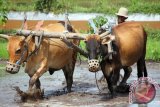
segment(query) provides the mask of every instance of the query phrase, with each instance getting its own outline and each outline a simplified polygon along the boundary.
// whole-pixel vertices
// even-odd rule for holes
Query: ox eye
[[[22,53],[21,52],[21,49],[17,49],[15,53],[18,54]]]

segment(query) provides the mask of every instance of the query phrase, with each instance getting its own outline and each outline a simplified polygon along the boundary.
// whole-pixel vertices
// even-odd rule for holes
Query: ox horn
[[[4,34],[0,34],[0,38],[3,38],[8,40],[9,36]]]
[[[110,32],[107,31],[101,34],[100,35],[101,40],[102,39],[106,37],[106,35],[107,37]]]

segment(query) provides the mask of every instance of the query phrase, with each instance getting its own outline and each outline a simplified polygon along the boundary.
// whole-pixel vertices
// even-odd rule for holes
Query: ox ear
[[[106,45],[110,43],[110,42],[115,40],[115,36],[111,35],[108,36],[103,39],[102,39],[101,43],[102,45]]]

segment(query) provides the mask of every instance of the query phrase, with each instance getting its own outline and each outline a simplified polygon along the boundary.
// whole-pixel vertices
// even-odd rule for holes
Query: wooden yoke
[[[42,40],[43,32],[42,33],[40,37],[37,37],[36,35],[35,39],[35,43],[36,49],[38,49]],[[42,25],[43,27],[44,20],[40,20],[42,21],[38,21],[38,23],[36,25],[34,30],[37,31],[41,31]]]
[[[62,32],[48,32],[44,31],[43,33],[43,37],[50,38],[60,38],[62,36],[66,37],[68,39],[75,39],[84,40],[87,35],[88,37],[88,34],[74,33],[67,33],[66,35]],[[23,36],[30,36],[28,35],[39,36],[37,37],[41,36],[42,32],[43,31],[39,31],[25,30],[17,30],[16,35]]]

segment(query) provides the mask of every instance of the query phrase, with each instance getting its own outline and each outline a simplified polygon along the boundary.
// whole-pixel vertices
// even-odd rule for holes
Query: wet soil
[[[131,104],[128,104],[128,94],[118,94],[117,98],[111,99],[107,98],[108,94],[108,90],[107,85],[105,82],[100,83],[98,81],[98,85],[101,91],[101,93],[98,89],[96,83],[95,74],[88,71],[87,64],[83,62],[79,67],[79,63],[78,63],[75,69],[74,76],[74,81],[71,93],[66,93],[65,83],[65,79],[62,71],[61,70],[56,72],[52,75],[48,75],[50,74],[48,72],[43,75],[40,79],[41,83],[41,88],[44,89],[44,100],[42,100],[22,102],[19,97],[14,88],[16,86],[20,87],[21,90],[26,91],[28,88],[28,83],[29,79],[28,75],[24,73],[24,68],[21,68],[20,72],[17,74],[10,74],[6,73],[2,76],[0,78],[0,106],[3,107],[20,107],[18,106],[27,107],[78,107],[109,107],[107,106],[116,107],[136,107],[140,106],[136,104],[129,105]],[[147,62],[147,68],[149,76],[153,78],[156,82],[160,83],[160,63],[151,62]],[[146,106],[151,107],[149,106],[159,107],[160,105],[160,89],[157,91],[155,99],[150,103],[146,105],[141,105],[142,106]],[[133,70],[132,74],[130,77],[128,81],[128,83],[130,83],[137,79],[137,75],[136,65],[132,65]],[[96,75],[98,80],[102,75],[102,73],[100,70]],[[4,67],[0,69],[0,72],[5,72]],[[5,61],[0,61],[0,64],[4,64],[7,62]],[[121,71],[122,73],[123,75],[123,71]]]
[[[6,24],[2,26],[1,24],[0,27],[0,28],[5,30],[12,29],[20,29],[22,24],[22,20],[8,20]],[[76,21],[71,21],[71,23],[74,27],[75,28],[80,31],[85,31],[89,30],[88,21],[84,20],[80,20]],[[160,29],[160,21],[136,21],[139,23],[148,28],[156,29]],[[28,20],[27,23],[29,28],[27,29],[34,29],[35,27],[35,26],[39,20]],[[45,20],[44,22],[44,26],[49,24],[59,22],[55,20]]]

